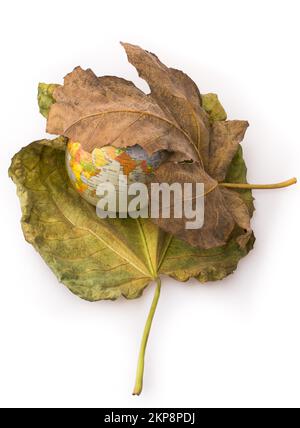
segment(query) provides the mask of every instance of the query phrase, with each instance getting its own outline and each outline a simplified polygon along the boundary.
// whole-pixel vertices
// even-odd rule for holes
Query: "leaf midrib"
[[[166,118],[160,116],[153,113],[140,110],[128,109],[121,109],[119,110],[110,110],[99,112],[84,116],[79,119],[69,126],[64,132],[65,136],[68,136],[69,131],[83,121],[86,120],[106,115],[111,114],[125,113],[130,114],[137,114],[143,116],[149,116],[157,119],[166,123],[170,126],[174,128],[179,132],[184,135],[184,136],[194,148],[203,167],[203,160],[199,149],[198,144],[195,144],[191,137],[182,128]]]
[[[149,272],[145,272],[139,267],[131,260],[118,252],[116,249],[111,246],[103,239],[89,228],[85,228],[77,225],[69,218],[66,215],[63,211],[62,211],[50,192],[47,193],[50,197],[57,210],[65,220],[69,223],[74,227],[78,229],[89,233],[92,235],[103,244],[122,259],[126,261],[132,266],[146,277],[151,277],[151,273]],[[54,172],[57,170],[53,171]]]

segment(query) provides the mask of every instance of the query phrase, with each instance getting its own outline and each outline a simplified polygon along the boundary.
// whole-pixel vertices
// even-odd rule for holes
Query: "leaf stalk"
[[[136,377],[136,381],[133,394],[138,396],[141,394],[143,387],[144,368],[145,364],[145,354],[150,333],[151,328],[156,310],[160,296],[161,288],[161,279],[157,277],[157,284],[153,301],[150,310],[145,327],[141,344],[138,362],[137,372]]]
[[[250,189],[256,190],[254,189],[260,190],[275,189],[279,189],[284,188],[297,184],[297,178],[293,178],[289,180],[284,182],[273,184],[257,185],[253,184],[249,184],[229,183],[220,183],[219,186],[221,187],[237,189]]]

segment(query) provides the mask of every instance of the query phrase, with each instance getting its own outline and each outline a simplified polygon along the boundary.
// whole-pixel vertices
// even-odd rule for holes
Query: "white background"
[[[299,185],[286,190],[256,192],[256,212],[253,224],[257,238],[255,250],[241,263],[237,272],[223,282],[203,287],[194,281],[184,285],[164,278],[161,299],[151,335],[147,356],[144,394],[139,398],[131,396],[141,335],[154,290],[150,286],[141,300],[91,303],[79,300],[60,284],[35,251],[24,241],[20,226],[20,209],[14,186],[7,176],[11,156],[32,141],[45,137],[45,121],[38,113],[36,94],[38,81],[62,83],[62,78],[76,66],[91,67],[98,75],[112,74],[131,79],[142,88],[147,88],[129,64],[118,42],[122,40],[137,44],[156,53],[168,65],[182,69],[196,81],[202,92],[214,91],[218,93],[231,119],[247,119],[252,123],[244,144],[250,181],[257,183],[281,181],[300,174],[299,109],[299,1],[226,0],[186,1],[90,1],[17,1],[0,2],[1,124],[1,187],[0,234],[1,238],[0,317],[0,407],[180,407],[300,407],[300,351],[299,220],[300,216]]]

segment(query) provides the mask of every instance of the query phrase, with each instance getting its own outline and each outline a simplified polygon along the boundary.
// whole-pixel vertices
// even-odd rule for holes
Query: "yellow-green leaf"
[[[55,98],[54,100],[53,94],[56,88],[60,86],[61,85],[53,84],[40,83],[38,87],[38,106],[39,104],[40,113],[46,118],[48,118],[48,115],[51,107],[55,102]]]
[[[14,157],[10,170],[10,175],[16,184],[22,207],[22,226],[26,240],[33,245],[56,275],[73,293],[86,300],[93,301],[104,299],[115,299],[123,295],[127,298],[138,298],[146,286],[160,274],[165,274],[184,282],[194,276],[202,282],[222,279],[235,270],[240,259],[249,252],[255,239],[251,238],[246,248],[242,249],[235,240],[241,231],[236,230],[232,240],[224,247],[208,250],[200,250],[166,234],[153,224],[151,220],[115,219],[100,220],[97,216],[94,207],[85,202],[73,188],[68,178],[65,165],[65,153],[52,147],[50,141],[42,140],[23,149]]]
[[[212,122],[217,121],[223,121],[227,119],[227,114],[219,100],[218,95],[213,93],[209,93],[209,94],[202,95],[202,101],[204,110],[208,113]]]
[[[140,296],[144,288],[156,277],[160,254],[164,252],[164,242],[167,236],[158,230],[150,221],[136,220],[100,220],[96,215],[95,209],[83,200],[73,188],[68,178],[65,166],[64,152],[46,146],[42,143],[33,143],[14,157],[10,170],[10,174],[17,186],[22,208],[22,226],[26,240],[34,246],[57,276],[72,292],[87,300],[115,299],[122,295],[128,298],[135,298]],[[151,235],[151,239],[145,238]]]

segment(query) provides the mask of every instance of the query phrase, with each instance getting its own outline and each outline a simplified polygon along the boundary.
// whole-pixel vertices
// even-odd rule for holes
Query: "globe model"
[[[129,185],[137,182],[147,184],[153,175],[154,170],[158,168],[167,158],[167,153],[162,151],[149,156],[143,148],[139,146],[135,146],[121,149],[110,146],[94,149],[92,153],[86,152],[78,142],[69,141],[66,152],[66,161],[68,174],[75,188],[86,201],[96,206],[100,198],[97,195],[97,188],[101,183],[110,182],[116,187],[117,192],[120,191],[120,187],[120,183],[125,182],[124,177]]]

